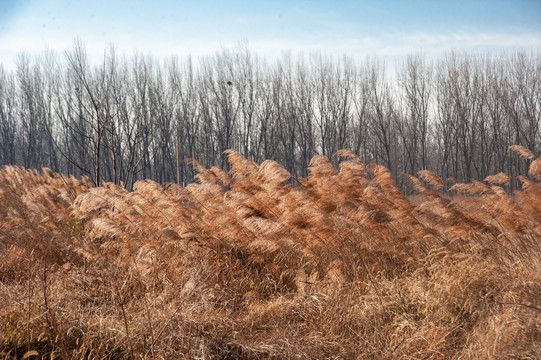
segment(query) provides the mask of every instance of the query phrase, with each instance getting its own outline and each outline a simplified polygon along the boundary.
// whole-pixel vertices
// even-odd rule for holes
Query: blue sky
[[[149,1],[89,0],[0,0],[0,63],[10,68],[21,51],[40,52],[47,48],[61,53],[71,48],[76,37],[82,38],[91,57],[98,59],[111,44],[128,55],[137,50],[158,57],[213,54],[222,47],[231,47],[242,41],[259,54],[270,57],[278,56],[284,51],[308,53],[314,51],[363,58],[367,56],[399,57],[420,51],[429,54],[437,54],[451,50],[486,51],[494,52],[519,49],[541,49],[541,0],[510,0],[446,1],[441,0],[367,1],[307,1],[290,0],[262,1],[224,0],[220,1],[154,0]]]

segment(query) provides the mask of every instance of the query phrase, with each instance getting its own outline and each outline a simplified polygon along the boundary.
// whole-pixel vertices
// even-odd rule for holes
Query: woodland
[[[395,177],[425,169],[436,173],[444,179],[454,178],[460,181],[479,180],[502,171],[513,177],[527,172],[527,166],[510,153],[510,145],[520,145],[539,155],[541,140],[541,58],[539,52],[517,52],[497,54],[474,54],[453,52],[436,58],[415,54],[394,62],[372,57],[358,63],[346,57],[326,57],[320,54],[303,55],[287,53],[275,60],[261,58],[244,46],[219,51],[215,55],[196,59],[175,57],[161,61],[137,53],[132,56],[118,55],[113,47],[105,50],[102,63],[91,63],[83,44],[77,42],[71,51],[61,54],[46,52],[34,57],[21,53],[13,71],[0,67],[0,163],[38,169],[43,167],[78,177],[87,175],[95,186],[106,181],[131,187],[135,181],[144,179],[185,184],[193,181],[195,173],[185,159],[196,158],[205,166],[229,167],[224,151],[232,149],[257,162],[272,160],[279,162],[295,177],[306,176],[309,162],[314,155],[328,156],[336,165],[335,152],[346,147],[359,156],[363,162],[384,164]],[[514,179],[510,186],[514,189],[519,185]],[[404,181],[398,178],[403,191]]]

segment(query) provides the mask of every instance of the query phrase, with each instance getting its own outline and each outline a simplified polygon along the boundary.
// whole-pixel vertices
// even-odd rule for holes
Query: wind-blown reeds
[[[41,356],[81,358],[217,358],[267,359],[288,358],[468,358],[539,358],[541,354],[541,190],[540,161],[527,148],[513,147],[530,164],[528,176],[517,177],[523,188],[510,194],[507,187],[513,179],[503,172],[468,184],[456,183],[450,187],[434,173],[423,169],[415,176],[407,174],[414,196],[402,193],[388,169],[381,165],[365,164],[348,149],[335,154],[342,160],[336,168],[326,156],[313,157],[306,179],[293,179],[284,167],[270,159],[258,164],[233,151],[227,152],[231,170],[208,169],[195,160],[189,160],[198,174],[195,182],[187,186],[138,181],[131,192],[108,182],[93,188],[87,179],[79,180],[45,169],[41,172],[5,166],[0,174],[0,249],[0,303],[7,305],[0,310],[0,352],[17,358],[36,350]]]

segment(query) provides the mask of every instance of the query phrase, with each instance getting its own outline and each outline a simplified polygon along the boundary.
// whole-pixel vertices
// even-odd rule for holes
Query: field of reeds
[[[195,160],[190,161],[198,172],[197,181],[185,187],[148,181],[137,182],[131,192],[110,183],[95,188],[88,182],[44,169],[40,172],[7,166],[0,173],[0,359],[25,358],[98,359],[541,359],[541,161],[525,148],[513,148],[529,165],[529,172],[520,177],[521,191],[509,192],[510,177],[502,173],[469,183],[453,183],[427,171],[407,176],[413,195],[401,193],[389,171],[381,165],[364,164],[351,151],[339,151],[340,163],[336,168],[323,155],[312,158],[307,179],[293,179],[279,163],[268,161],[258,164],[228,150],[231,171],[204,167]]]

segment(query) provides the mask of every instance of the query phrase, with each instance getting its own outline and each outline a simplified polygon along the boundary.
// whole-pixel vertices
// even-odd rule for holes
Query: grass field
[[[506,189],[511,177],[502,173],[466,184],[446,182],[427,170],[408,177],[414,196],[401,193],[389,171],[381,165],[365,165],[350,151],[339,151],[342,161],[337,169],[323,156],[313,157],[307,179],[290,179],[289,173],[275,161],[257,164],[229,150],[230,173],[191,161],[199,173],[196,182],[186,187],[140,180],[131,193],[113,183],[93,188],[89,182],[46,170],[37,171],[7,166],[0,171],[0,264],[0,358],[125,359],[387,359],[540,359],[541,351],[541,161],[524,148],[512,148],[529,163],[529,173],[519,178],[523,189],[511,194]]]

